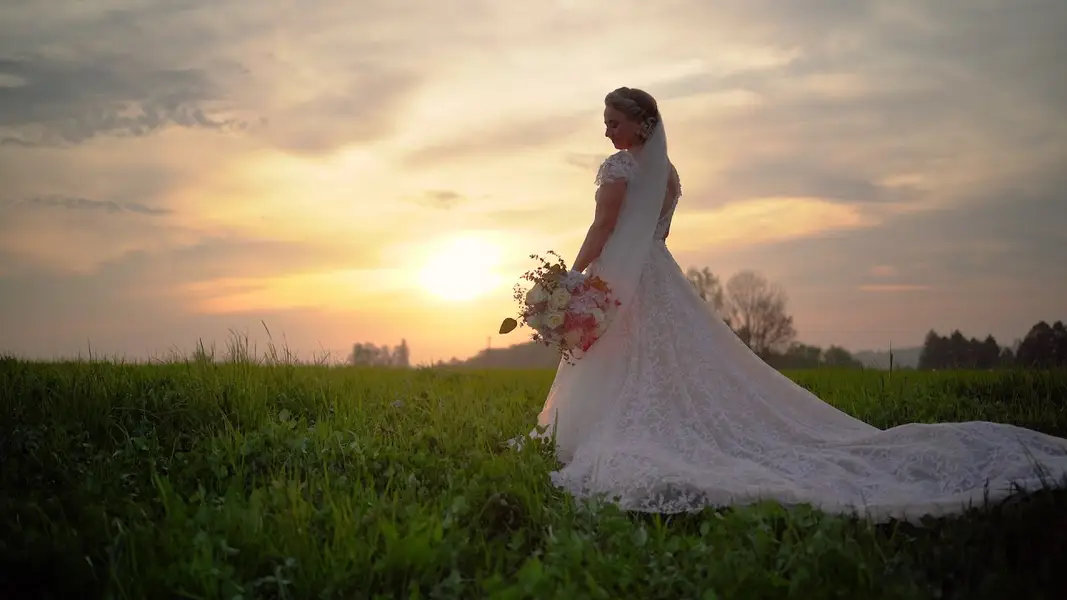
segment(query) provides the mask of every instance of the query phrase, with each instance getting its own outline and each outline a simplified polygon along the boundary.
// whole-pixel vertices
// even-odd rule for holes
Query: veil
[[[633,154],[638,166],[636,173],[628,182],[625,196],[613,233],[589,270],[605,280],[620,304],[603,334],[575,364],[560,361],[554,382],[538,419],[538,425],[546,428],[545,437],[566,430],[557,440],[557,453],[563,461],[569,460],[574,448],[560,446],[560,440],[572,441],[594,437],[597,422],[611,422],[604,413],[611,410],[627,379],[628,369],[626,347],[630,340],[629,322],[633,309],[633,300],[651,252],[670,170],[664,125],[661,118],[645,144]],[[532,437],[542,437],[534,430]]]
[[[617,299],[621,301],[619,316],[624,311],[637,288],[645,261],[649,255],[661,209],[670,170],[664,126],[661,118],[643,147],[634,154],[638,167],[636,175],[629,181],[624,201],[613,232],[595,264],[595,272],[608,283]]]

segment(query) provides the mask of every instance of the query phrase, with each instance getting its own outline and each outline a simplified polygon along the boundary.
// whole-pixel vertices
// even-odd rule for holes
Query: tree
[[[705,267],[701,270],[691,267],[688,270],[686,275],[691,284],[696,288],[697,292],[701,299],[712,306],[717,313],[721,314],[724,307],[724,295],[722,286],[718,277],[712,273],[708,267]]]
[[[840,346],[832,345],[824,351],[822,355],[822,364],[826,366],[842,368],[862,368],[863,364],[854,358],[848,350]]]
[[[405,339],[401,344],[391,349],[387,346],[378,346],[372,343],[357,343],[353,345],[353,350],[349,357],[349,363],[355,366],[363,366],[408,368],[410,364],[410,352]]]
[[[1009,347],[1004,347],[1001,351],[999,358],[999,366],[1004,367],[1011,367],[1015,362],[1015,358],[1013,350]]]
[[[787,296],[784,290],[776,284],[772,284],[759,273],[749,270],[745,270],[735,274],[728,280],[725,290],[725,303],[728,322],[742,341],[756,353],[762,355],[789,345],[796,335],[792,317],[786,313]]]
[[[814,369],[821,366],[821,359],[823,352],[820,347],[794,341],[783,353],[766,353],[762,355],[763,360],[769,365],[779,370],[802,369]]]
[[[982,369],[992,369],[998,367],[1001,363],[1001,348],[995,338],[990,334],[981,343],[975,343],[976,357],[976,367]]]
[[[1012,351],[1006,347],[1002,349],[991,334],[981,341],[974,337],[967,338],[957,329],[945,338],[931,329],[926,336],[921,353],[918,368],[923,369],[992,369],[1012,363]]]
[[[813,368],[819,366],[822,361],[823,351],[820,347],[808,344],[797,342],[793,342],[783,355],[793,359],[803,367],[800,368]]]
[[[400,345],[394,348],[392,358],[393,366],[405,368],[410,367],[410,350],[406,342],[406,339],[402,339]]]
[[[948,340],[940,336],[935,330],[931,329],[926,335],[920,356],[918,366],[919,369],[934,369],[945,368],[948,363]]]
[[[1044,320],[1033,326],[1023,339],[1015,353],[1015,359],[1018,366],[1036,368],[1050,368],[1067,366],[1067,328],[1061,320],[1050,326]]]
[[[855,359],[850,352],[842,347],[833,345],[824,350],[817,346],[796,342],[792,342],[784,352],[768,352],[761,355],[765,362],[778,370],[801,369],[814,369],[822,367],[843,368],[863,368],[863,363]]]

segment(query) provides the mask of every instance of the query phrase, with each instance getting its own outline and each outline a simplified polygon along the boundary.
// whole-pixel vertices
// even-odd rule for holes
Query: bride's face
[[[604,112],[605,136],[611,140],[616,149],[626,150],[638,145],[639,141],[640,124],[611,106],[607,106]]]

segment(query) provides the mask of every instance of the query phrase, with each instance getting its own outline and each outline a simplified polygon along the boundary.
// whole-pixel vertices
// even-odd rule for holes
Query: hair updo
[[[605,98],[606,105],[617,110],[632,120],[641,124],[639,136],[643,141],[649,138],[660,120],[660,114],[657,102],[653,96],[641,89],[624,87],[620,87],[607,94]]]

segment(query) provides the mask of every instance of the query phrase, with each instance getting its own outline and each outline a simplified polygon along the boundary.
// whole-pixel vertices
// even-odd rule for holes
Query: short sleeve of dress
[[[597,173],[595,182],[597,186],[616,181],[628,181],[636,174],[638,165],[635,158],[628,151],[619,151],[606,159],[600,167]]]

